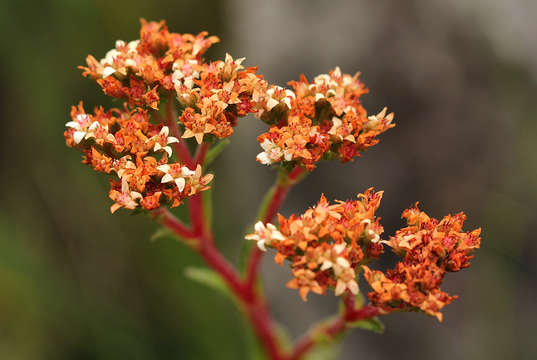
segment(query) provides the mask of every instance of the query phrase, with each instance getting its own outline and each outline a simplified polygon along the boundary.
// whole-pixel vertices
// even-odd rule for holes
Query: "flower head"
[[[257,241],[260,249],[265,250],[267,246],[276,249],[275,262],[282,264],[285,260],[289,261],[294,278],[288,283],[288,287],[298,289],[301,296],[305,301],[309,291],[322,294],[330,287],[334,289],[336,295],[341,295],[347,291],[355,294],[359,292],[355,269],[361,263],[365,256],[370,256],[369,248],[376,245],[371,242],[371,231],[378,237],[383,231],[374,214],[380,203],[382,192],[375,192],[371,189],[360,195],[357,200],[330,204],[323,195],[318,204],[299,216],[293,215],[287,219],[279,215],[280,230],[271,224],[257,223],[253,234],[247,235],[247,239]]]
[[[338,67],[328,73],[317,76],[311,84],[303,75],[299,81],[289,82],[295,92],[271,85],[267,91],[264,110],[257,115],[271,126],[269,131],[259,136],[258,140],[264,149],[268,141],[283,151],[285,156],[278,158],[260,154],[259,161],[264,164],[271,164],[277,162],[291,162],[311,170],[319,160],[338,158],[343,162],[351,160],[363,151],[377,143],[377,136],[392,127],[393,113],[386,115],[386,107],[377,115],[368,117],[359,100],[360,96],[368,91],[358,79],[358,74],[354,75],[342,74]]]
[[[441,309],[457,297],[451,296],[441,290],[440,286],[447,271],[458,271],[469,266],[469,262],[472,257],[471,252],[480,246],[480,228],[469,232],[462,232],[462,226],[466,216],[462,213],[446,216],[440,221],[431,218],[426,214],[418,209],[417,205],[404,211],[402,217],[406,219],[408,226],[396,232],[395,236],[384,242],[403,258],[394,269],[389,270],[386,274],[380,271],[374,271],[364,266],[364,275],[373,290],[368,295],[372,302],[386,311],[419,309],[442,320]]]

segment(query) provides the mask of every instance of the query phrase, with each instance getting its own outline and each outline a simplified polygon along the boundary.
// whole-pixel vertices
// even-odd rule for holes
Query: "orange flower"
[[[371,245],[382,246],[379,242],[380,235],[383,231],[374,214],[380,203],[382,192],[374,192],[372,188],[359,195],[357,200],[330,204],[323,195],[317,205],[309,209],[303,214],[299,216],[293,215],[287,219],[279,215],[280,230],[271,224],[256,224],[255,232],[246,236],[246,239],[257,241],[260,248],[264,251],[266,246],[273,248],[277,251],[275,261],[281,265],[285,259],[290,262],[294,279],[287,283],[287,287],[299,289],[300,296],[305,300],[309,291],[320,294],[325,292],[328,287],[334,288],[336,295],[341,295],[347,291],[355,294],[359,292],[355,268],[364,261]]]
[[[187,197],[208,189],[213,176],[212,174],[202,175],[200,166],[195,170],[191,170],[178,163],[169,162],[169,158],[174,154],[170,145],[180,140],[169,135],[169,127],[152,124],[147,112],[141,109],[125,110],[113,109],[107,112],[100,108],[96,108],[94,114],[87,114],[81,103],[77,107],[73,107],[71,114],[72,120],[66,124],[68,129],[64,133],[67,145],[79,148],[85,155],[83,162],[91,166],[94,170],[110,174],[113,178],[109,196],[115,202],[110,211],[115,212],[120,208],[133,209],[139,207],[150,210],[167,203],[177,206]],[[183,176],[170,183],[168,171],[162,171],[174,167],[185,169]]]
[[[337,68],[328,73],[317,76],[311,84],[302,75],[299,81],[291,81],[294,92],[272,85],[266,93],[264,110],[258,113],[262,120],[271,125],[269,131],[257,137],[264,150],[257,158],[263,164],[271,164],[280,162],[303,166],[310,170],[315,169],[315,163],[323,159],[339,158],[343,162],[351,160],[363,151],[378,142],[376,136],[393,127],[393,113],[386,115],[386,108],[377,115],[368,117],[359,100],[360,96],[368,91],[358,79],[358,73],[354,77],[343,73]],[[284,157],[275,156],[274,148],[279,150],[275,153],[284,152]]]
[[[391,247],[398,254],[404,258],[392,269],[385,274],[379,271],[373,271],[364,265],[364,276],[374,291],[369,294],[370,301],[388,311],[399,309],[406,310],[419,309],[442,320],[441,309],[455,298],[440,290],[440,286],[447,271],[456,271],[469,266],[469,261],[473,256],[469,254],[480,246],[480,228],[469,232],[462,232],[462,226],[466,216],[462,213],[446,216],[440,221],[431,218],[426,214],[418,209],[417,205],[404,211],[402,217],[406,219],[408,226],[396,232],[395,236],[383,242]]]

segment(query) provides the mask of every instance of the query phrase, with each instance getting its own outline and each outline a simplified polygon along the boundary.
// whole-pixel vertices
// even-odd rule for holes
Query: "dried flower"
[[[402,217],[406,219],[408,226],[396,232],[395,236],[384,242],[403,258],[394,269],[389,271],[385,274],[380,271],[373,271],[364,265],[364,275],[373,290],[368,296],[374,304],[381,307],[386,311],[419,309],[442,320],[441,309],[455,298],[440,290],[441,283],[447,271],[456,271],[469,266],[469,261],[473,256],[469,254],[480,246],[480,228],[469,232],[462,232],[462,226],[466,216],[462,213],[446,216],[440,221],[431,218],[419,210],[416,203],[414,207],[404,211]]]

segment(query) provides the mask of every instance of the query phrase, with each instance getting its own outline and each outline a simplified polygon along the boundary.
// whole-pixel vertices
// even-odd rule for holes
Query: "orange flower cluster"
[[[102,88],[105,93],[109,96],[128,99],[130,105],[147,106],[157,110],[160,99],[158,89],[173,90],[172,69],[176,61],[183,62],[191,60],[196,62],[200,61],[202,54],[213,44],[220,40],[215,36],[207,37],[207,33],[203,32],[197,35],[170,33],[165,25],[164,21],[158,22],[147,22],[142,19],[141,24],[140,39],[126,43],[121,40],[116,41],[115,48],[109,51],[103,59],[97,61],[93,56],[89,55],[86,60],[88,67],[79,67],[84,70],[83,75],[94,78]]]
[[[148,22],[142,20],[140,39],[126,43],[120,39],[100,62],[90,55],[87,59],[87,67],[82,67],[84,76],[93,77],[108,96],[127,99],[122,110],[114,109],[106,112],[101,108],[96,109],[94,115],[86,114],[81,104],[71,111],[72,120],[66,124],[65,138],[68,146],[80,149],[85,155],[84,161],[98,171],[116,175],[111,182],[110,198],[115,201],[112,212],[121,207],[132,209],[140,206],[147,210],[155,209],[162,203],[177,206],[186,197],[208,188],[207,184],[212,180],[212,175],[201,176],[201,167],[191,169],[178,162],[169,162],[174,144],[184,140],[171,136],[169,126],[181,126],[174,134],[183,130],[182,139],[193,138],[201,145],[205,135],[210,134],[219,138],[230,136],[238,118],[261,109],[267,86],[261,75],[255,75],[255,68],[242,69],[242,59],[234,60],[227,54],[225,61],[204,63],[201,56],[210,46],[218,41],[217,37],[207,37],[206,31],[196,35],[170,33],[163,22]],[[183,111],[179,118],[173,118],[173,112],[166,114],[168,127],[164,125],[158,109],[162,99],[172,103],[176,97]],[[174,104],[169,103],[169,108],[173,110]]]
[[[262,100],[266,95],[267,84],[260,75],[255,74],[256,68],[248,68],[244,69],[241,64],[244,58],[234,60],[230,55],[226,54],[225,61],[217,61],[206,64],[202,64],[197,61],[190,60],[185,63],[177,61],[174,65],[173,82],[179,103],[186,108],[179,120],[185,126],[184,138],[194,137],[199,144],[203,141],[204,135],[211,134],[219,138],[229,137],[232,133],[238,117],[243,117],[251,113],[257,113],[262,107]]]
[[[80,149],[85,155],[83,162],[91,166],[94,170],[108,174],[115,173],[116,177],[111,180],[110,198],[115,201],[110,210],[114,212],[121,207],[133,209],[139,206],[147,210],[155,209],[162,203],[169,203],[172,207],[180,204],[183,199],[196,193],[208,189],[207,185],[212,179],[212,174],[202,176],[200,165],[195,169],[191,169],[178,163],[169,163],[169,158],[172,154],[171,144],[178,142],[177,138],[170,136],[168,127],[161,124],[157,125],[150,123],[147,111],[138,108],[130,111],[126,108],[122,110],[115,109],[105,112],[102,107],[95,109],[94,114],[87,114],[80,103],[77,108],[73,106],[71,113],[72,120],[66,124],[68,128],[64,134],[68,146]]]
[[[365,278],[374,290],[367,295],[372,302],[386,311],[419,309],[442,320],[441,309],[455,298],[440,290],[440,285],[447,271],[458,271],[469,266],[469,260],[474,257],[469,254],[480,246],[480,228],[469,232],[462,232],[462,227],[466,217],[463,213],[445,216],[441,221],[431,218],[417,208],[417,205],[403,212],[402,217],[406,219],[408,226],[396,232],[395,236],[384,242],[390,246],[403,260],[397,263],[396,267],[385,274],[380,271],[372,271],[367,266],[363,266]]]
[[[259,136],[258,140],[264,151],[257,156],[258,161],[267,165],[280,162],[291,166],[299,165],[311,170],[315,167],[315,163],[323,159],[339,159],[343,162],[349,161],[366,149],[378,143],[377,136],[392,127],[393,113],[386,115],[386,108],[376,115],[368,116],[359,99],[361,95],[368,91],[358,78],[359,73],[353,76],[341,73],[338,67],[328,73],[317,76],[311,84],[302,74],[299,81],[288,82],[295,91],[274,89],[264,109],[257,114],[271,126],[269,131]]]
[[[375,212],[380,204],[383,192],[375,192],[372,188],[358,195],[358,201],[339,201],[335,204],[329,204],[323,195],[318,204],[299,216],[292,215],[287,219],[279,215],[280,230],[270,223],[266,225],[260,222],[255,225],[255,233],[246,236],[247,239],[256,241],[260,249],[265,250],[265,246],[270,246],[277,251],[275,261],[280,264],[287,259],[291,264],[293,278],[286,286],[297,289],[305,301],[309,290],[323,295],[328,287],[335,288],[335,295],[341,295],[347,290],[354,294],[358,293],[355,268],[365,260],[380,255],[384,249],[379,239],[383,229],[375,217]]]
[[[126,43],[118,39],[115,48],[109,51],[104,58],[98,61],[92,56],[87,57],[87,67],[81,67],[84,71],[83,75],[92,77],[97,81],[107,95],[127,99],[130,106],[148,107],[156,110],[163,95],[173,94],[185,110],[178,121],[185,127],[183,138],[195,138],[198,143],[202,143],[204,135],[211,134],[219,138],[228,137],[232,134],[237,118],[260,111],[270,95],[266,94],[267,84],[261,75],[255,75],[256,68],[244,68],[240,65],[244,59],[233,60],[230,55],[226,55],[225,61],[203,62],[201,55],[213,44],[219,41],[215,36],[207,37],[206,31],[196,35],[170,33],[163,22],[147,22],[142,20],[140,39]]]

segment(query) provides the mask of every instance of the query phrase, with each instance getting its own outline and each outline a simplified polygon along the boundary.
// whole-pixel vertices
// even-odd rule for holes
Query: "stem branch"
[[[203,202],[190,201],[191,214],[198,220],[190,219],[194,224],[201,220],[201,233],[195,227],[193,231],[187,227],[170,213],[164,209],[157,209],[154,213],[154,218],[159,218],[162,224],[179,235],[193,237],[198,239],[199,243],[196,249],[211,269],[220,275],[230,289],[238,299],[245,309],[253,329],[265,350],[272,360],[285,360],[285,356],[277,338],[269,312],[263,297],[251,289],[241,278],[238,273],[234,268],[223,256],[215,246],[212,240],[212,236],[204,233],[203,208]]]
[[[166,209],[161,207],[157,209],[152,212],[152,216],[155,220],[174,232],[179,236],[186,239],[192,239],[197,237],[193,230],[172,214]]]
[[[331,322],[319,328],[318,326],[314,331],[307,334],[299,340],[297,342],[286,360],[299,360],[310,350],[315,346],[319,339],[333,339],[344,332],[347,328],[349,322],[354,322],[367,319],[379,315],[379,309],[371,305],[367,305],[359,309],[355,308],[354,296],[348,293],[344,300],[345,310],[343,314],[339,316]]]
[[[265,224],[272,221],[272,220],[279,210],[290,189],[298,180],[305,170],[299,167],[295,167],[288,175],[279,176],[273,186],[268,193],[271,197],[266,204],[263,204],[258,216],[258,219]],[[253,288],[259,271],[259,269],[264,252],[255,246],[251,251],[248,262],[246,274],[246,282],[249,287]]]

